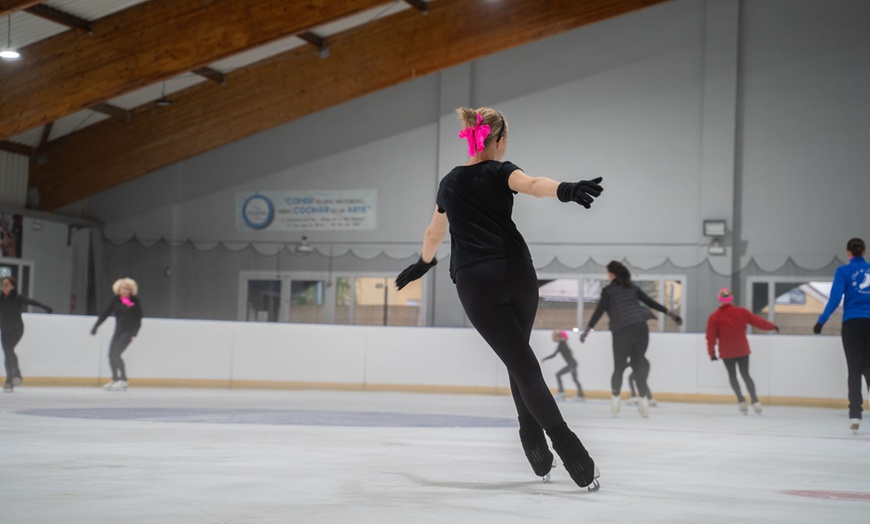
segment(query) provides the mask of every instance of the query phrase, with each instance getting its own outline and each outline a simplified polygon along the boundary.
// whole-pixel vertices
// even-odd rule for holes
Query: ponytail
[[[625,287],[633,287],[630,271],[621,263],[614,260],[609,263],[606,268],[608,272],[612,273],[615,277],[616,283]]]
[[[862,256],[866,251],[866,247],[864,241],[860,238],[851,238],[847,243],[847,251],[854,257],[858,257]]]

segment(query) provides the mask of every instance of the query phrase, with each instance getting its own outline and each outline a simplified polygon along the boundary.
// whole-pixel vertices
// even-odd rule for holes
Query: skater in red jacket
[[[740,412],[744,414],[748,413],[748,407],[736,377],[736,368],[738,367],[749,394],[754,411],[760,415],[762,406],[757,397],[754,383],[749,373],[749,358],[750,350],[746,333],[747,324],[762,330],[779,332],[779,328],[773,324],[743,308],[732,305],[733,296],[727,288],[722,288],[718,295],[720,306],[708,319],[706,334],[708,352],[712,361],[718,360],[715,350],[718,339],[719,355],[722,359],[728,372],[730,383],[736,395]]]

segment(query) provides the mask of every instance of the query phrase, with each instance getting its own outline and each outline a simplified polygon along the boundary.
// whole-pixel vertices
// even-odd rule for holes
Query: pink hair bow
[[[465,138],[468,142],[469,147],[468,152],[469,156],[473,156],[484,149],[484,143],[489,134],[491,129],[490,126],[485,124],[481,125],[482,117],[478,112],[477,115],[477,124],[473,127],[467,127],[458,134],[459,138]]]

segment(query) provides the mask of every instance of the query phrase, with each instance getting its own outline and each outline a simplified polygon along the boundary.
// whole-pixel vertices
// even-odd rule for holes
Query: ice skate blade
[[[598,480],[596,479],[595,478],[591,484],[587,486],[587,492],[589,493],[593,493],[597,492],[600,488],[600,484]]]
[[[542,477],[541,478],[543,483],[545,484],[549,484],[551,481],[551,475],[552,474],[548,473]]]

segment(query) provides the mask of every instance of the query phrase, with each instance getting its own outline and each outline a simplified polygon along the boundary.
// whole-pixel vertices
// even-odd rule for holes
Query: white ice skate
[[[745,415],[749,414],[748,413],[748,407],[746,402],[744,401],[738,403],[738,408],[741,413]]]
[[[618,396],[612,396],[611,405],[611,413],[615,416],[619,413],[621,405],[621,398]]]
[[[755,412],[756,413],[760,415],[762,411],[762,406],[760,402],[757,401],[752,404],[752,407]]]
[[[109,391],[126,391],[128,385],[126,380],[119,380],[112,383],[107,389]]]
[[[103,389],[107,391],[110,391],[112,388],[116,381],[114,380],[113,380],[103,385]]]
[[[861,419],[850,419],[850,430],[851,430],[853,434],[857,434],[860,426]]]
[[[649,403],[647,397],[639,397],[637,405],[638,406],[638,410],[640,414],[643,418],[649,418]]]

